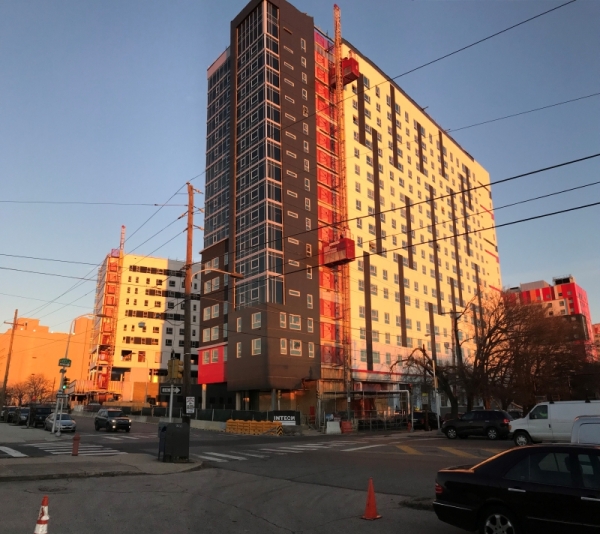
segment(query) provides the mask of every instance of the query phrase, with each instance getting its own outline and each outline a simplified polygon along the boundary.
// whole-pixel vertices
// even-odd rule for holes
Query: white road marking
[[[13,457],[27,457],[29,456],[18,451],[8,447],[2,446],[0,446],[0,451],[4,452],[10,456]]]
[[[280,449],[261,448],[260,450],[262,451],[266,451],[281,455],[284,455],[288,453],[286,452],[294,452],[299,453],[302,451],[285,451],[285,452],[278,450]]]
[[[302,450],[298,450],[291,447],[278,447],[277,450],[284,452],[298,453],[302,453],[303,452]],[[263,450],[267,450],[265,449],[260,449]]]
[[[206,454],[212,455],[215,456],[222,457],[230,459],[241,460],[246,460],[247,458],[219,453],[213,452],[207,452]]]
[[[116,441],[120,441],[123,439],[119,437],[113,437],[105,436],[104,439],[107,439]]]
[[[252,453],[245,452],[231,451],[229,452],[236,452],[239,454],[243,454],[247,456],[259,458],[269,458],[269,456],[256,454]]]
[[[350,452],[355,451],[372,448],[377,447],[387,446],[389,444],[377,444],[375,445],[371,445],[359,447],[357,447],[349,449],[344,449],[340,452]]]

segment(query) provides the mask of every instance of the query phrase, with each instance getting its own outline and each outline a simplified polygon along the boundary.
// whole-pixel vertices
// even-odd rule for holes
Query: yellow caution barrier
[[[272,434],[279,436],[283,434],[282,422],[258,421],[250,421],[228,420],[226,422],[226,427],[225,432],[230,433],[253,435]]]

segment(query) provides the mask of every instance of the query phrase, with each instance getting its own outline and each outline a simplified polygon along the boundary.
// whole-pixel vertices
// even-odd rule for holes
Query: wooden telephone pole
[[[193,232],[194,226],[193,222],[194,210],[194,189],[190,183],[187,184],[188,192],[187,231],[187,238],[184,291],[185,291],[184,306],[184,356],[183,360],[184,364],[183,381],[183,397],[190,396],[191,382],[191,298],[192,276],[193,252]]]
[[[18,309],[15,310],[14,318],[12,323],[5,321],[6,324],[12,325],[12,327],[10,339],[4,378],[2,389],[0,392],[0,408],[5,405],[7,385],[11,360],[13,344],[16,327],[21,325],[17,324],[18,314]]]

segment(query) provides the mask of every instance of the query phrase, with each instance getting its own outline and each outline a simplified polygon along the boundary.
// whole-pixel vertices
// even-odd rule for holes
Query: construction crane
[[[334,230],[335,254],[337,261],[336,290],[341,299],[341,330],[341,343],[344,362],[344,379],[347,398],[347,415],[350,420],[352,376],[350,287],[349,262],[354,260],[354,241],[351,239],[348,224],[345,139],[344,104],[344,85],[352,81],[358,77],[358,63],[352,58],[343,58],[341,27],[341,11],[338,5],[334,3],[334,80],[334,98],[336,113],[338,155],[337,162],[337,194],[334,198]],[[350,71],[350,75],[346,78],[345,71]],[[329,247],[330,253],[334,251]]]

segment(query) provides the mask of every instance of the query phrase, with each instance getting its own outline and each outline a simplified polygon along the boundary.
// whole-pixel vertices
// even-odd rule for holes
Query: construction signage
[[[300,412],[294,411],[275,411],[273,412],[269,412],[269,420],[272,420],[274,422],[279,422],[285,426],[289,426],[300,425]]]

